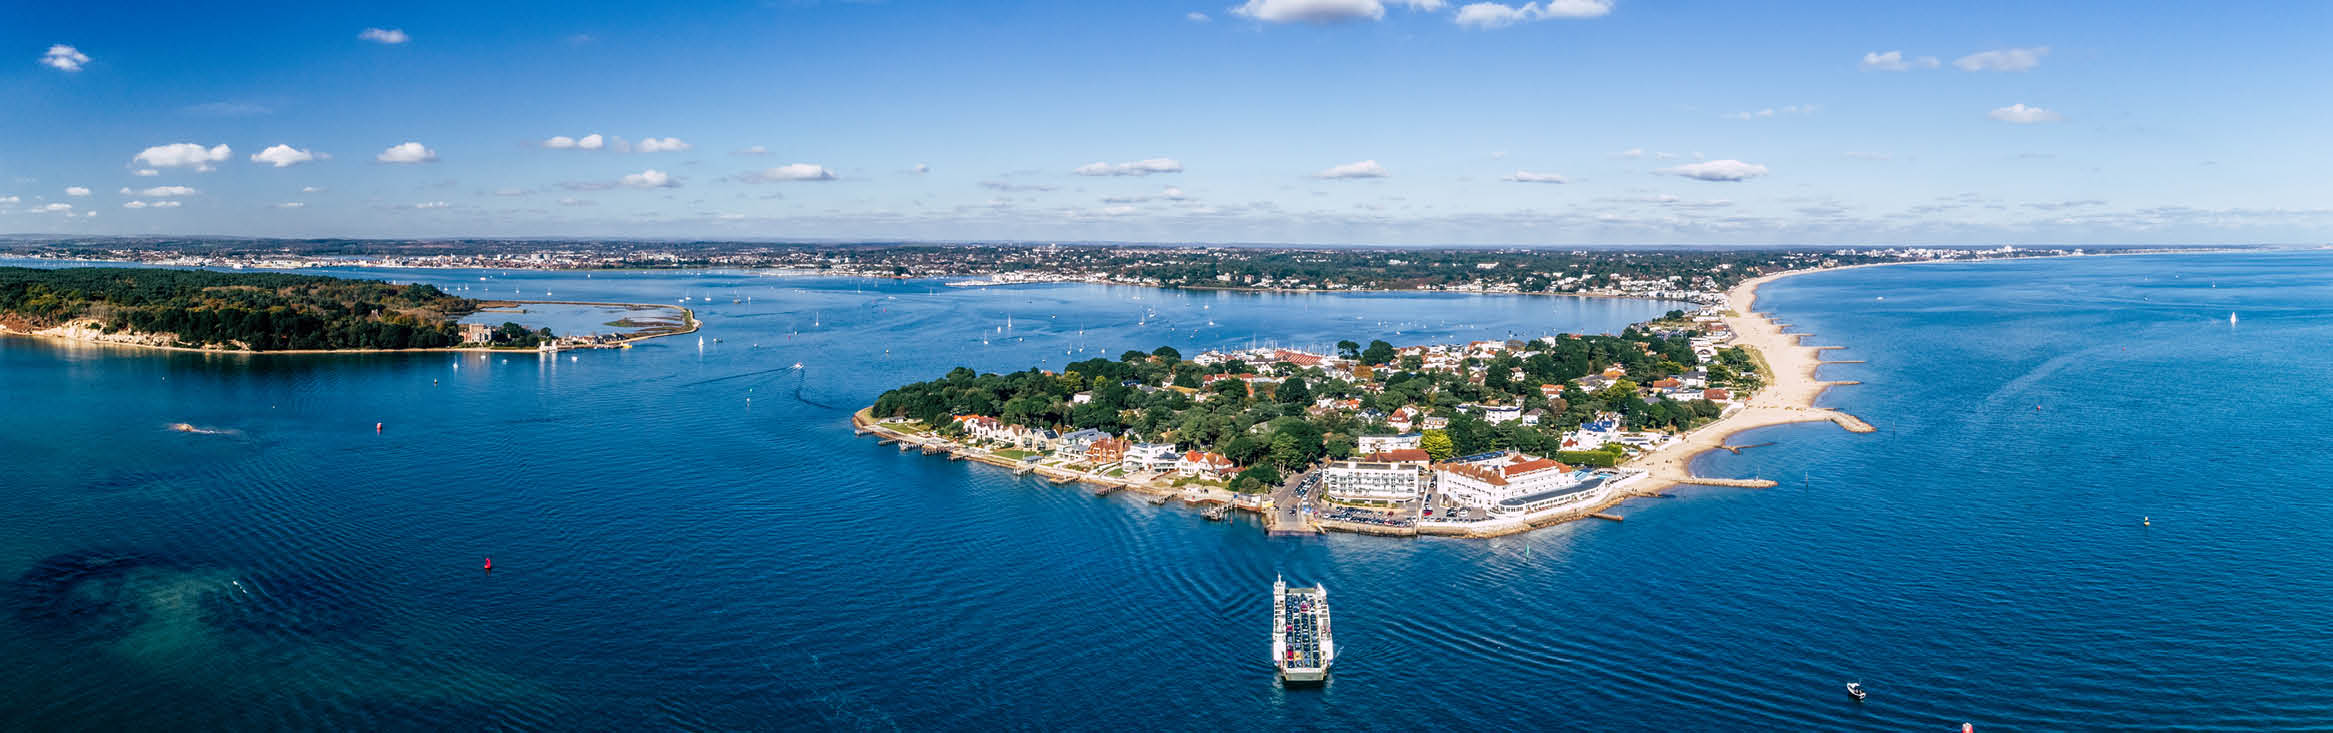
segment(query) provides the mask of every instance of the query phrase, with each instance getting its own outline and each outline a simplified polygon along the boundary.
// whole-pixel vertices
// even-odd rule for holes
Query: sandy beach
[[[1831,421],[1852,432],[1871,432],[1874,428],[1846,412],[1814,406],[1821,393],[1840,382],[1823,381],[1816,376],[1824,349],[1799,344],[1804,333],[1784,333],[1782,325],[1751,309],[1759,286],[1784,277],[1827,270],[1797,270],[1766,275],[1743,282],[1727,292],[1726,301],[1730,314],[1723,319],[1736,335],[1732,344],[1753,350],[1770,370],[1768,384],[1749,397],[1743,408],[1686,434],[1682,439],[1628,463],[1624,467],[1645,470],[1649,480],[1639,483],[1637,493],[1653,493],[1680,483],[1704,483],[1720,485],[1772,485],[1758,480],[1709,479],[1693,475],[1690,466],[1692,459],[1705,451],[1723,448],[1731,436],[1750,429],[1790,423]]]

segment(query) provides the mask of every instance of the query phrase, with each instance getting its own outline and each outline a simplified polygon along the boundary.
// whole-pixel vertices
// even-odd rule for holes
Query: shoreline
[[[87,338],[61,333],[48,333],[49,329],[27,332],[0,325],[0,336],[15,336],[45,339],[79,345],[128,348],[146,350],[244,356],[281,355],[444,353],[468,353],[535,354],[606,348],[627,348],[633,343],[652,339],[693,333],[701,329],[702,323],[690,308],[677,305],[575,301],[493,300],[480,303],[572,305],[657,309],[672,308],[681,311],[683,327],[672,331],[640,334],[601,344],[546,351],[537,348],[445,347],[403,349],[293,349],[260,351],[240,349],[177,346]]]
[[[1815,406],[1830,387],[1857,385],[1857,381],[1819,379],[1823,351],[1849,348],[1843,345],[1807,346],[1799,342],[1810,333],[1785,333],[1787,325],[1753,309],[1759,286],[1799,275],[1888,266],[2066,258],[2236,252],[2245,250],[2223,249],[2186,252],[2091,253],[1977,260],[1937,260],[1873,263],[1766,273],[1737,284],[1723,295],[1728,314],[1721,318],[1736,335],[1729,345],[1745,347],[1759,362],[1769,381],[1746,399],[1742,408],[1683,434],[1676,441],[1616,467],[1631,476],[1615,485],[1615,493],[1595,505],[1542,516],[1460,523],[1422,521],[1405,528],[1326,520],[1311,521],[1315,533],[1333,531],[1384,536],[1498,537],[1589,518],[1622,520],[1605,512],[1631,499],[1659,496],[1680,485],[1767,488],[1777,485],[1772,479],[1706,477],[1692,472],[1692,460],[1712,450],[1735,450],[1726,439],[1751,430],[1788,424],[1831,422],[1851,433],[1873,433],[1878,428],[1843,410]],[[1019,463],[946,440],[887,429],[874,419],[869,406],[852,414],[853,430],[915,445],[941,445],[952,459],[966,459],[1025,472]],[[1028,471],[1060,483],[1079,482],[1103,487],[1096,495],[1124,489],[1153,494],[1188,495],[1195,490],[1161,487],[1050,467],[1028,467]],[[1224,497],[1186,500],[1228,503],[1241,510],[1235,494],[1223,489],[1206,490]]]

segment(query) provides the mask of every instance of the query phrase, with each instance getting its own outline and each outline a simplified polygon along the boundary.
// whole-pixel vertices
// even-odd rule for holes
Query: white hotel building
[[[1608,492],[1606,477],[1581,474],[1558,461],[1519,454],[1511,454],[1492,461],[1442,464],[1434,467],[1437,490],[1444,496],[1463,504],[1484,509],[1494,515],[1523,515],[1590,506],[1602,500]]]
[[[1347,501],[1397,502],[1418,499],[1422,492],[1423,480],[1417,468],[1407,464],[1358,461],[1332,461],[1324,471],[1323,491],[1329,498]]]

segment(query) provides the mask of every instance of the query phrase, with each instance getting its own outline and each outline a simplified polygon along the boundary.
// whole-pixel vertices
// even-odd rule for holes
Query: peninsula
[[[690,332],[698,327],[692,311],[674,306],[560,301],[555,304],[621,307],[632,310],[670,310],[669,316],[635,318],[636,330],[614,334],[558,336],[546,328],[529,329],[516,323],[463,323],[463,317],[551,301],[482,301],[454,296],[430,285],[277,273],[246,273],[158,268],[0,268],[0,333],[152,348],[222,352],[317,353],[435,350],[558,350],[568,348],[621,347],[639,339]]]
[[[1820,352],[1751,308],[1758,286],[1798,270],[1754,276],[1729,289],[1718,304],[1631,326],[1617,336],[1562,334],[1534,340],[1396,347],[1383,341],[1341,343],[1332,355],[1277,349],[1203,353],[1187,359],[1170,347],[1075,363],[1058,373],[1038,369],[997,376],[960,368],[940,379],[891,389],[853,419],[857,428],[908,448],[1001,465],[1063,483],[1084,481],[1101,493],[1124,489],[1204,503],[1259,512],[1273,530],[1493,536],[1590,516],[1632,496],[1655,494],[1678,483],[1770,487],[1772,481],[1697,477],[1690,460],[1744,430],[1790,422],[1831,421],[1858,433],[1872,430],[1862,420],[1813,404],[1832,383],[1816,378]]]

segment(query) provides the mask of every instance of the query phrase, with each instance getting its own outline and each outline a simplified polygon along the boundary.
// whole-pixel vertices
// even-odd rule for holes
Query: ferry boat
[[[1276,577],[1274,591],[1273,662],[1283,683],[1320,683],[1326,680],[1335,652],[1325,588],[1317,584],[1312,588],[1290,588],[1283,578]]]

